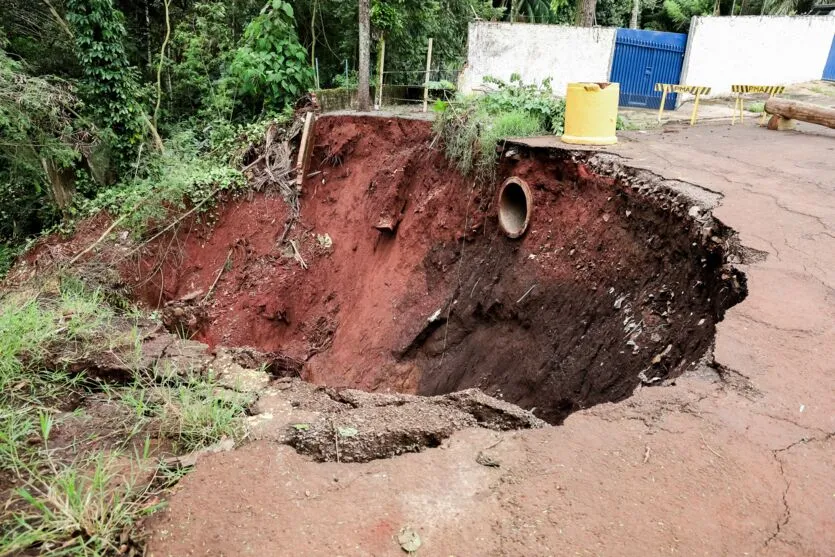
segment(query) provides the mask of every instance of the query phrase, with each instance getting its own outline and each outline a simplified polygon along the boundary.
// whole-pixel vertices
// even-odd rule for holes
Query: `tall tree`
[[[586,27],[591,27],[595,25],[595,16],[597,0],[580,0],[578,7],[576,25]]]
[[[630,21],[630,28],[634,29],[638,29],[638,21],[641,5],[641,0],[633,0],[633,4],[632,9]]]
[[[358,87],[358,107],[360,111],[368,111],[370,107],[370,93],[369,89],[370,73],[370,19],[369,0],[359,0],[359,64]]]

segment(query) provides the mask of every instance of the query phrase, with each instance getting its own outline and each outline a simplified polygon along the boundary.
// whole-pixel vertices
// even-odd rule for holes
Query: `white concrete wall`
[[[778,16],[696,17],[691,20],[690,30],[681,83],[712,87],[711,96],[731,93],[731,84],[768,85],[783,85],[821,79],[823,70],[835,32],[835,16]]]
[[[508,80],[513,73],[519,73],[525,83],[539,82],[548,77],[552,78],[552,87],[555,94],[564,96],[568,82],[608,82],[616,32],[616,28],[586,28],[552,25],[512,23],[474,22],[469,24],[467,65],[459,78],[459,89],[466,93],[479,89],[483,84],[483,77],[488,76]]]

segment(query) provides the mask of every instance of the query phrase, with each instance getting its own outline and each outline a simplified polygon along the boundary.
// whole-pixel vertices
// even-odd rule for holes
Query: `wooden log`
[[[798,120],[821,125],[835,129],[835,108],[831,108],[805,103],[775,98],[771,98],[766,101],[765,106],[765,112],[779,116],[784,119],[792,120]]]

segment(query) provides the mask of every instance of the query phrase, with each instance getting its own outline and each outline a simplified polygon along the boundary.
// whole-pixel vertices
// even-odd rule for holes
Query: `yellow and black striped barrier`
[[[688,85],[655,83],[655,92],[662,92],[662,100],[659,108],[658,121],[661,122],[664,107],[666,100],[667,93],[686,93],[695,95],[695,100],[690,123],[691,127],[695,123],[697,116],[699,101],[701,95],[710,93],[711,87]]]
[[[769,98],[783,93],[786,87],[782,85],[731,85],[732,93],[736,94],[734,113],[731,125],[735,124],[737,112],[739,113],[741,123],[744,123],[744,94],[752,94],[756,93],[769,95]],[[764,123],[767,116],[764,111],[761,122]]]

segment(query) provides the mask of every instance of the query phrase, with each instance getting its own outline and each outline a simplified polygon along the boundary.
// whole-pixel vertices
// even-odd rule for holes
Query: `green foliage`
[[[88,148],[93,136],[76,128],[74,116],[81,106],[70,84],[60,80],[34,77],[26,73],[22,64],[12,59],[0,49],[0,137],[4,138],[0,146],[0,239],[16,241],[55,221],[58,209],[51,201],[53,193],[44,166],[44,160],[58,168],[71,168],[81,156],[81,151]]]
[[[241,419],[246,411],[237,399],[223,395],[211,378],[193,378],[188,382],[170,391],[161,412],[162,434],[174,441],[180,451],[187,452],[214,444],[225,438],[239,439],[243,433]]]
[[[520,110],[539,118],[542,128],[560,136],[563,130],[564,116],[564,101],[554,95],[549,79],[544,80],[541,84],[524,84],[518,74],[513,74],[508,82],[488,76],[484,78],[485,83],[495,86],[495,90],[488,93],[480,101],[490,114]]]
[[[41,365],[50,346],[56,342],[76,341],[80,352],[104,342],[99,332],[112,319],[114,312],[104,301],[100,291],[86,291],[75,286],[70,282],[64,282],[56,295],[41,300],[36,297],[24,298],[18,294],[11,294],[0,301],[0,386],[0,401],[6,402],[33,397],[53,396],[74,381],[61,372],[45,371]]]
[[[664,12],[669,20],[672,22],[672,29],[678,31],[688,31],[691,18],[695,16],[707,15],[713,12],[713,2],[710,0],[664,0],[662,4]]]
[[[123,166],[134,161],[136,151],[144,136],[145,115],[141,102],[142,92],[138,84],[138,75],[128,62],[123,43],[126,39],[123,15],[113,6],[113,0],[66,0],[67,11],[66,18],[74,30],[76,53],[84,73],[82,93],[97,120],[112,131],[119,163]]]
[[[235,53],[230,67],[229,78],[233,87],[241,97],[242,104],[253,112],[265,109],[280,110],[291,104],[309,88],[313,81],[313,72],[307,64],[307,53],[298,40],[294,25],[293,8],[282,0],[271,0],[258,17],[252,20],[245,30],[242,44]]]
[[[597,0],[595,15],[597,25],[603,26],[620,27],[629,27],[633,5],[632,0]],[[651,4],[646,0],[641,0],[646,4]]]
[[[493,8],[491,0],[375,0],[371,2],[372,50],[372,67],[375,59],[377,39],[384,35],[386,42],[386,71],[397,72],[386,75],[386,84],[419,85],[424,80],[421,70],[425,65],[427,40],[433,38],[433,67],[441,68],[443,76],[449,78],[459,69],[465,55],[468,22],[477,18],[487,21],[499,19],[502,10]],[[293,0],[301,44],[312,45],[314,34],[316,38],[315,56],[319,59],[321,84],[331,83],[335,86],[353,86],[336,77],[345,74],[345,61],[351,70],[357,68],[358,36],[357,29],[358,3],[341,0]],[[437,81],[441,77],[435,71],[431,77]]]
[[[18,254],[16,247],[4,243],[0,243],[0,278],[2,278],[9,270],[12,266]]]
[[[787,15],[806,14],[816,5],[826,4],[829,0],[764,0],[761,10],[761,14],[774,15]]]
[[[642,18],[645,28],[663,31],[684,32],[688,31],[690,23],[692,17],[712,14],[714,9],[714,0],[661,0],[658,4],[653,6],[652,10]]]
[[[246,184],[241,172],[224,163],[207,156],[201,152],[192,132],[182,132],[169,140],[169,146],[165,154],[151,157],[142,176],[124,181],[111,188],[102,191],[97,197],[83,205],[81,213],[91,215],[103,209],[115,217],[124,217],[121,225],[132,232],[137,237],[142,237],[150,230],[165,225],[171,217],[199,204],[199,210],[204,211],[211,207],[220,192],[238,190]]]
[[[120,554],[121,534],[154,507],[145,501],[146,490],[138,488],[138,470],[126,470],[115,454],[98,453],[94,456],[69,463],[50,461],[52,468],[46,473],[33,473],[24,486],[15,491],[17,510],[12,513],[12,526],[0,539],[0,551],[4,554],[20,553],[35,546],[48,550],[43,554],[99,556]]]
[[[512,3],[512,6],[507,16],[510,21],[521,21],[529,23],[564,24],[572,23],[574,20],[574,8],[569,0],[520,0]]]
[[[558,134],[562,132],[564,117],[564,101],[554,96],[548,81],[539,84],[524,84],[517,74],[508,83],[494,78],[485,78],[486,82],[494,85],[496,89],[484,95],[464,98],[450,104],[436,107],[442,111],[436,119],[435,128],[443,140],[447,157],[456,163],[457,168],[464,174],[473,173],[479,182],[488,183],[494,179],[497,156],[497,144],[504,138],[536,135],[547,132]]]
[[[172,86],[168,103],[171,119],[182,120],[201,114],[207,119],[228,117],[231,111],[231,100],[221,79],[232,58],[235,43],[232,27],[228,24],[229,12],[224,2],[212,0],[196,3],[175,28],[171,42],[169,66]]]
[[[124,422],[110,421],[124,437],[111,449],[103,449],[99,430],[88,439],[78,434],[72,446],[53,450],[49,437],[68,415],[59,418],[53,409],[65,404],[67,399],[90,396],[89,386],[81,374],[61,370],[47,371],[44,364],[60,344],[62,359],[68,370],[74,368],[77,360],[66,350],[70,348],[81,357],[91,353],[106,353],[116,345],[140,344],[135,330],[114,328],[113,317],[127,315],[109,306],[102,291],[88,289],[79,280],[68,277],[58,283],[50,279],[41,291],[12,292],[0,299],[0,472],[18,487],[9,498],[6,511],[0,519],[0,554],[116,555],[124,541],[122,537],[142,517],[158,508],[151,500],[157,489],[145,472],[154,470],[148,437],[142,451],[121,454],[137,434],[156,429],[183,451],[206,446],[226,437],[239,438],[243,432],[244,401],[224,397],[214,379],[190,372],[185,379],[165,373],[136,377],[136,384],[126,387],[98,384],[96,397],[105,397],[111,408],[123,408],[134,412],[114,412],[114,418],[122,415]],[[166,481],[173,482],[183,474],[170,475]]]
[[[338,74],[333,78],[333,83],[336,88],[356,88],[358,85],[358,71],[351,71],[346,74]]]

